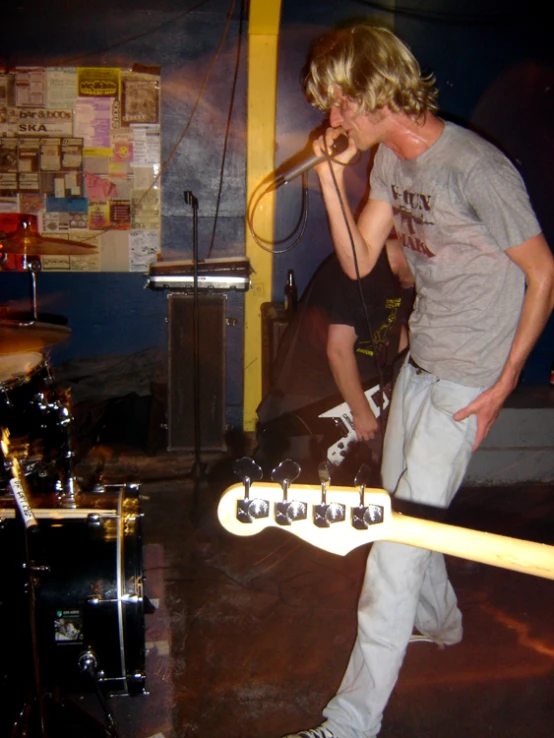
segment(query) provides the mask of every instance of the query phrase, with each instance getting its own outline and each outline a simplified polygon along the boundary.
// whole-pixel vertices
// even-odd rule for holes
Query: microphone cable
[[[302,183],[302,194],[300,214],[296,224],[288,235],[280,239],[266,239],[256,233],[254,225],[254,216],[261,201],[267,194],[278,189],[283,185],[290,182],[281,175],[275,178],[275,174],[283,165],[262,180],[252,194],[247,210],[247,224],[252,237],[256,244],[266,252],[277,255],[286,253],[293,249],[302,238],[306,230],[309,211],[309,192],[307,182],[308,170],[319,161],[314,157],[307,169],[301,171]],[[347,147],[347,137],[343,136],[344,140],[343,147],[331,152],[327,150],[322,158],[330,162],[334,154],[341,153]],[[289,242],[299,230],[300,231],[293,242],[287,248],[278,250],[273,247]],[[265,184],[265,189],[256,197],[257,193]]]
[[[373,356],[374,363],[379,386],[378,399],[379,417],[377,418],[380,430],[379,449],[382,458],[384,436],[384,427],[383,418],[384,404],[383,400],[384,384],[384,377],[379,361],[370,319],[362,287],[358,261],[352,231],[347,216],[345,204],[341,194],[331,162],[331,157],[328,157],[328,163],[331,175],[350,243],[356,275],[357,287],[365,323]],[[382,248],[386,248],[385,244]]]
[[[250,199],[250,203],[247,209],[247,222],[250,233],[255,243],[263,250],[270,254],[279,255],[287,253],[293,249],[301,240],[306,230],[309,210],[309,195],[307,183],[307,172],[302,173],[301,200],[300,214],[296,223],[288,235],[280,239],[266,239],[257,233],[254,226],[254,215],[260,203],[265,196],[271,192],[277,189],[272,182],[254,199],[261,187],[267,182],[267,177],[256,187]],[[273,247],[289,242],[295,235],[299,231],[295,239],[288,247],[281,249],[276,249]]]

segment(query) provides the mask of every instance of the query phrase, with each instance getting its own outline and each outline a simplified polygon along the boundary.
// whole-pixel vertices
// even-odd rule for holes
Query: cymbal
[[[22,322],[14,320],[0,320],[0,355],[21,353],[37,351],[66,339],[72,332],[67,326],[37,322]]]
[[[23,229],[14,236],[0,240],[0,252],[22,255],[84,255],[96,253],[96,246],[83,242],[47,237],[35,233],[31,233],[28,229]]]

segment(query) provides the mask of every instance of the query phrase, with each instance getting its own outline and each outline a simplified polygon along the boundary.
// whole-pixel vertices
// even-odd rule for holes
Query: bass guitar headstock
[[[218,508],[218,518],[224,528],[235,535],[246,536],[254,535],[269,527],[283,528],[313,545],[333,553],[344,555],[358,546],[386,537],[391,521],[391,505],[389,495],[382,489],[368,488],[370,469],[362,466],[355,480],[355,487],[332,486],[328,465],[322,464],[319,469],[320,485],[293,484],[300,473],[300,465],[289,459],[284,460],[272,472],[272,482],[262,482],[262,469],[251,459],[245,457],[236,461],[234,469],[241,482],[231,486],[222,495]]]

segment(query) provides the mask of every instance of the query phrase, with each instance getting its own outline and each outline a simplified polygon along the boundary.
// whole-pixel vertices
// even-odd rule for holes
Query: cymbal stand
[[[38,311],[37,288],[38,273],[42,270],[42,265],[39,255],[29,255],[25,253],[23,256],[22,268],[30,274],[31,280],[31,305],[33,322],[38,321]],[[8,252],[0,249],[0,268],[7,261]],[[6,234],[0,231],[0,242],[6,238]],[[22,224],[25,229],[29,226],[24,220]]]
[[[74,475],[73,464],[74,455],[71,433],[71,425],[73,418],[71,411],[70,390],[67,389],[60,393],[61,398],[56,400],[54,404],[57,416],[58,422],[64,431],[64,438],[61,450],[65,465],[61,475],[62,479],[57,481],[57,493],[58,501],[65,507],[76,508],[76,499],[81,490],[78,482]]]
[[[34,255],[24,254],[23,268],[27,270],[31,277],[31,302],[33,321],[37,321],[38,317],[37,286],[38,274],[42,268],[42,264],[39,255]],[[25,218],[20,223],[25,233],[31,232],[31,223]]]
[[[31,507],[28,498],[25,479],[21,472],[18,460],[5,453],[6,458],[10,459],[12,476],[10,480],[10,486],[15,499],[19,517],[23,523],[25,559],[23,566],[27,576],[27,590],[29,610],[29,624],[31,640],[31,653],[33,664],[33,698],[24,704],[13,726],[10,738],[25,738],[28,734],[28,726],[32,717],[34,704],[38,707],[38,715],[40,730],[40,735],[44,738],[48,738],[45,702],[45,694],[42,688],[36,622],[36,588],[37,584],[36,575],[48,568],[37,566],[31,560],[29,540],[30,532],[36,533],[38,529],[38,524]],[[7,451],[7,438],[4,430],[2,441],[3,450]]]
[[[25,269],[29,272],[31,279],[31,305],[33,321],[38,321],[38,309],[37,290],[38,274],[42,268],[40,257],[36,256],[31,256],[25,255],[23,264]]]

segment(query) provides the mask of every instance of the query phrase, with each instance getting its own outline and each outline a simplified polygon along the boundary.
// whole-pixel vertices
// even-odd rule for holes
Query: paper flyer
[[[17,139],[5,137],[0,139],[0,192],[4,194],[11,192],[15,193],[17,190],[18,168],[18,150]]]
[[[111,100],[102,98],[86,98],[78,97],[75,103],[75,118],[74,135],[83,138],[84,146],[88,149],[96,148],[99,149],[111,149],[110,129],[111,115]]]
[[[161,167],[160,68],[133,65],[133,70],[115,67],[23,66],[0,72],[0,212],[6,217],[33,217],[37,233],[50,238],[92,241],[98,249],[87,255],[47,255],[43,268],[49,271],[140,271],[160,252],[161,190],[155,178]],[[12,269],[24,268],[16,258]]]
[[[160,226],[160,192],[155,188],[148,190],[133,190],[131,198],[131,222],[133,230],[159,230]]]
[[[20,211],[20,199],[18,195],[10,196],[4,196],[0,195],[0,213],[5,213],[18,214]],[[20,212],[26,212],[22,208]],[[4,230],[1,227],[0,230]]]
[[[160,234],[158,230],[131,230],[129,234],[129,267],[130,271],[139,272],[147,272],[150,264],[156,261],[160,246]]]
[[[88,221],[88,228],[92,230],[104,230],[110,227],[110,206],[108,200],[89,200]]]
[[[42,271],[71,271],[71,261],[69,255],[47,255],[42,257]]]
[[[26,135],[73,136],[73,111],[69,109],[61,109],[25,108],[19,110],[17,116],[17,129],[16,133],[19,135]]]
[[[160,164],[161,158],[160,135],[160,129],[159,125],[150,124],[132,125],[134,136],[134,157],[133,162],[135,166],[155,165]]]
[[[19,205],[21,213],[38,215],[37,214],[44,210],[45,206],[45,199],[41,194],[29,193],[25,193],[21,192],[19,196]]]
[[[121,229],[129,229],[131,224],[131,204],[129,200],[117,199],[110,199],[110,224],[112,228]]]
[[[87,197],[91,200],[102,200],[110,198],[111,196],[115,194],[115,185],[108,179],[107,175],[99,175],[86,171],[84,177]]]
[[[121,123],[125,126],[132,124],[159,124],[159,77],[155,76],[131,73],[124,73],[121,79]]]
[[[15,72],[15,103],[17,107],[22,108],[28,107],[35,108],[44,107],[46,98],[45,87],[45,69],[40,67],[18,67]]]
[[[76,68],[55,67],[46,68],[46,108],[52,108],[71,109],[77,95],[77,72]]]
[[[120,83],[120,68],[89,67],[77,68],[77,97],[116,97],[119,95]]]

